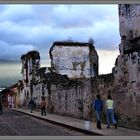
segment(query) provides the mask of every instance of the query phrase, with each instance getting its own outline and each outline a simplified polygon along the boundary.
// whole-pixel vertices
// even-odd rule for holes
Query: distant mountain
[[[20,63],[20,60],[10,60],[4,59],[0,59],[0,63]]]
[[[21,79],[20,77],[8,77],[10,78],[6,77],[4,78],[0,78],[0,87],[4,87],[2,86],[6,87],[4,86],[8,87],[18,82],[18,80],[22,80]]]
[[[14,84],[20,80],[22,75],[21,74],[21,63],[17,61],[11,61],[3,59],[0,59],[0,87],[5,86],[9,86]]]

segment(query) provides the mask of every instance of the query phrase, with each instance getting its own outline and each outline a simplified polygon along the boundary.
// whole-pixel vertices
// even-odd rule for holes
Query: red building
[[[2,103],[4,107],[16,107],[16,100],[18,85],[18,83],[17,83],[13,85],[8,88],[4,89],[6,90],[1,91],[2,99]]]
[[[4,107],[8,107],[8,102],[7,98],[10,91],[10,89],[8,88],[5,89],[1,91],[2,104]]]

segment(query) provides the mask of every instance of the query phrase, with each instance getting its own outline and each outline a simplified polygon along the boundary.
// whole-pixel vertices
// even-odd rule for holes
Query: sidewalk
[[[41,113],[37,111],[33,111],[33,113],[29,113],[31,112],[27,109],[24,109],[10,108],[10,110],[18,111],[34,117],[45,120],[52,123],[61,125],[62,126],[80,131],[90,135],[94,135],[109,136],[140,136],[140,131],[136,130],[130,129],[119,127],[116,129],[114,129],[114,125],[113,127],[112,125],[110,129],[107,129],[105,124],[102,124],[102,129],[100,130],[96,128],[96,123],[94,122],[89,122],[89,126],[87,125],[87,121],[82,120],[70,117],[53,114],[50,114],[50,113],[45,116],[41,116]]]

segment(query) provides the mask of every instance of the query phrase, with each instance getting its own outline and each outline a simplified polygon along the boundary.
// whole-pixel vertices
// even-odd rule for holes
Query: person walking
[[[103,102],[100,98],[100,97],[99,93],[96,97],[97,98],[94,102],[93,100],[93,108],[94,108],[96,113],[97,127],[99,129],[101,129],[101,114],[103,107]]]
[[[110,117],[112,121],[112,122],[115,127],[116,130],[117,128],[117,123],[114,117],[114,101],[112,99],[111,95],[108,95],[108,99],[106,101],[106,118],[107,124],[107,128],[110,128]]]
[[[42,114],[46,115],[46,104],[45,97],[42,97],[41,106],[41,115],[44,115]]]
[[[31,99],[29,102],[29,106],[31,114],[33,111],[34,106],[34,102],[32,98]]]

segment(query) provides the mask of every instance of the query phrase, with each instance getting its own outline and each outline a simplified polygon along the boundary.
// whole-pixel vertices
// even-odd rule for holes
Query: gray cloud
[[[49,7],[50,6],[42,6],[42,8],[35,7],[33,6],[34,11],[38,13],[43,21],[44,21],[48,24],[50,24],[55,27],[62,28],[78,28],[92,26],[95,22],[100,21],[106,20],[110,20],[114,19],[114,14],[118,15],[117,14],[117,11],[114,10],[114,7],[116,10],[117,6],[118,5],[113,6],[113,5],[76,5],[57,5]]]
[[[97,48],[107,49],[111,49],[113,46],[117,46],[119,42],[118,16],[117,5],[113,6],[114,5],[7,5],[0,8],[0,41],[1,39],[0,45],[0,49],[4,50],[2,53],[0,50],[0,60],[3,57],[10,56],[6,59],[18,59],[19,56],[26,51],[33,49],[37,49],[45,60],[45,55],[44,51],[47,52],[53,43],[53,41],[64,40],[70,37],[74,40],[79,41],[88,41],[89,36],[95,39],[96,44],[95,44]],[[9,55],[9,48],[11,53]],[[3,44],[2,42],[7,43]],[[16,51],[16,54],[13,53]]]
[[[6,9],[2,11],[0,17],[0,21],[9,21],[19,23],[23,21],[23,22],[29,20],[36,20],[37,22],[36,18],[37,20],[37,17],[32,9],[32,6],[30,5],[9,5],[5,8]]]
[[[21,71],[21,64],[13,62],[14,63],[5,62],[1,63],[0,61],[0,87],[3,86],[9,86],[14,84],[19,80],[22,78],[21,73],[20,75]]]
[[[17,45],[11,45],[7,43],[0,40],[0,51],[1,49],[0,54],[1,54],[0,57],[0,61],[7,61],[11,62],[13,61],[17,62],[15,61],[20,61],[20,59],[21,55],[27,52],[28,51],[36,49],[31,45],[21,45],[23,44],[19,45],[21,44]]]

